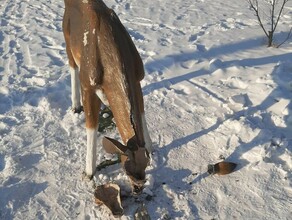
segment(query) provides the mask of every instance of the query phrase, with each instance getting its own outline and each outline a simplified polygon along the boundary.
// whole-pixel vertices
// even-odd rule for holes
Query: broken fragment
[[[109,183],[107,184],[101,185],[96,188],[94,194],[96,201],[97,204],[103,204],[107,206],[111,211],[114,216],[117,217],[122,216],[124,212],[123,208],[121,204],[120,192],[120,188],[117,184]]]
[[[225,175],[231,173],[236,168],[237,164],[231,162],[227,162],[223,161],[224,162],[220,162],[213,165],[208,165],[208,173],[211,174]]]

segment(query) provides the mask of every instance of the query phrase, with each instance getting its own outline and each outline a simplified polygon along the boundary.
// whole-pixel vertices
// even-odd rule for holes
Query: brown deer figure
[[[124,144],[110,138],[106,138],[104,142],[108,151],[116,153],[121,153],[124,157],[123,165],[134,186],[142,186],[145,179],[145,170],[149,160],[149,154],[152,146],[145,119],[143,97],[140,82],[144,77],[144,70],[143,63],[139,54],[127,31],[113,10],[109,9],[102,0],[64,0],[65,4],[65,10],[63,20],[63,29],[66,46],[66,50],[69,61],[71,77],[72,95],[72,106],[75,112],[80,112],[82,108],[81,101],[82,101],[85,114],[87,138],[86,166],[85,171],[86,175],[90,178],[94,175],[96,167],[97,130],[99,113],[102,102],[111,107],[119,133]]]

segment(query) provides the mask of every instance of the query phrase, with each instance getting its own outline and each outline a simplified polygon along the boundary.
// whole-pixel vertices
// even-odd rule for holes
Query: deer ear
[[[127,147],[122,144],[118,141],[108,137],[104,137],[102,143],[102,145],[104,149],[107,153],[115,154],[116,153],[121,154],[125,154],[126,150],[127,152]]]

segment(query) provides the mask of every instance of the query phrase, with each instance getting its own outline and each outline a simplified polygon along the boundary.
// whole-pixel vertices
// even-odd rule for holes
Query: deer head
[[[137,194],[141,192],[143,188],[145,181],[145,170],[148,165],[149,161],[149,156],[148,151],[144,148],[139,147],[137,143],[136,137],[134,135],[127,143],[127,145],[124,145],[117,141],[108,137],[103,137],[103,147],[107,153],[118,154],[121,156],[121,162],[124,169],[126,173],[129,177],[132,183],[133,192]]]

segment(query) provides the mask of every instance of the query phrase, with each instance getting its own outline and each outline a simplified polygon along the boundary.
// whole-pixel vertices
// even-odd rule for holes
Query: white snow
[[[129,32],[144,61],[146,74],[141,83],[144,95],[146,117],[150,136],[154,144],[151,166],[147,170],[147,180],[145,194],[153,196],[150,201],[144,200],[151,219],[291,219],[292,213],[292,61],[292,44],[290,40],[279,48],[267,48],[264,35],[246,1],[216,0],[211,1],[199,0],[148,1],[144,0],[107,0],[105,4],[113,8]],[[0,180],[0,219],[112,219],[108,208],[94,204],[92,182],[82,181],[82,173],[85,168],[86,146],[86,131],[84,123],[84,114],[73,114],[71,110],[70,74],[62,30],[62,19],[64,4],[62,0],[46,1],[3,0],[0,9]],[[122,187],[124,215],[121,219],[133,219],[133,213],[140,206],[139,202],[129,195],[129,183],[119,164],[96,173],[95,184],[114,182]],[[225,176],[209,176],[206,172],[207,166],[223,159],[239,164],[235,172]],[[291,26],[292,5],[290,0],[285,8],[285,16],[280,20],[276,37],[279,42],[285,38]],[[102,149],[98,149],[98,162],[108,157]],[[119,139],[117,130],[104,135]],[[98,135],[98,145],[101,146],[102,135]]]

